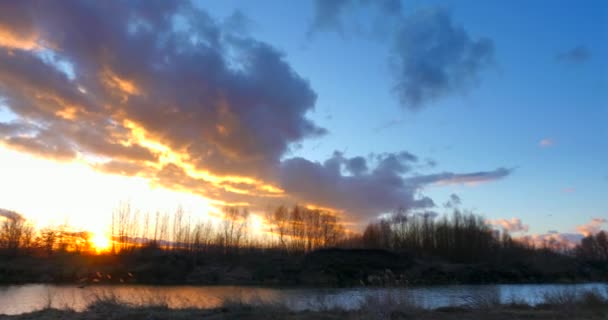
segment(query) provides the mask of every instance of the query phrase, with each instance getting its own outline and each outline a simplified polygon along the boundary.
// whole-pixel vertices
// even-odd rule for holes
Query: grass
[[[479,296],[467,298],[465,304],[457,307],[445,307],[432,310],[426,310],[420,307],[412,295],[393,292],[364,298],[359,308],[351,310],[339,309],[321,301],[320,307],[313,310],[295,311],[289,309],[286,305],[264,301],[246,300],[239,297],[225,300],[221,306],[211,309],[170,309],[167,302],[161,298],[152,299],[142,298],[141,305],[125,304],[114,296],[108,295],[98,295],[85,311],[79,312],[72,310],[59,310],[48,307],[43,310],[26,314],[11,316],[0,316],[2,320],[56,319],[61,320],[100,319],[117,320],[204,319],[212,320],[219,319],[262,319],[266,320],[277,319],[297,320],[312,319],[360,320],[364,319],[379,320],[421,319],[426,320],[487,319],[491,320],[522,319],[608,319],[608,291],[605,296],[596,291],[588,291],[577,294],[573,291],[557,291],[543,295],[542,302],[534,306],[527,304],[520,300],[514,300],[502,305],[498,296],[493,295]]]
[[[608,290],[607,288],[604,296],[598,290],[588,290],[582,293],[578,293],[572,290],[560,290],[548,293],[543,296],[543,302],[537,307],[542,308],[551,308],[559,311],[564,314],[573,316],[581,312],[584,312],[594,314],[598,316],[603,316],[608,320]]]

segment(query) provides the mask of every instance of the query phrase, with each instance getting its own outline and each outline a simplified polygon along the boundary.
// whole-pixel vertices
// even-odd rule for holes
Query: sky
[[[102,231],[112,210],[123,200],[143,210],[166,210],[179,205],[203,217],[225,205],[244,205],[259,213],[277,204],[305,204],[332,210],[357,227],[402,207],[413,213],[446,213],[454,202],[487,218],[489,223],[523,237],[575,239],[608,226],[608,128],[608,5],[603,1],[401,1],[397,0],[255,1],[107,1],[50,1],[0,2],[0,178],[0,208],[15,211],[43,224],[66,222]]]

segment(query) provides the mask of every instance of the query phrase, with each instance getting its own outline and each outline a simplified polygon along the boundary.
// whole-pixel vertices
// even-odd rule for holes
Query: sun
[[[97,233],[91,236],[90,240],[89,240],[96,252],[100,253],[101,252],[106,251],[110,248],[111,242],[109,238],[103,234]]]

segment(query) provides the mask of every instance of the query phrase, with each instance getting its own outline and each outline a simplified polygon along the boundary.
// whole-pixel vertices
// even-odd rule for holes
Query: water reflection
[[[16,314],[34,311],[48,307],[66,309],[83,310],[91,303],[99,299],[114,299],[120,302],[135,305],[161,304],[173,308],[214,308],[226,303],[266,304],[271,303],[282,304],[293,310],[333,308],[353,309],[372,299],[395,299],[395,303],[410,303],[426,308],[435,308],[445,306],[461,305],[467,303],[490,303],[496,301],[503,303],[518,301],[534,304],[541,302],[544,294],[564,291],[579,292],[594,290],[608,296],[608,284],[594,284],[562,285],[552,284],[542,285],[464,285],[403,288],[305,289],[287,289],[229,286],[215,286],[211,287],[189,286],[96,286],[81,288],[74,286],[36,285],[4,286],[0,288],[0,314]]]

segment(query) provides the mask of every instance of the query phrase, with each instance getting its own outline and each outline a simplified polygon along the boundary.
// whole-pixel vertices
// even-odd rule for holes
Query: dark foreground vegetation
[[[297,320],[312,319],[338,319],[342,320],[375,319],[381,320],[418,319],[438,320],[445,319],[486,319],[490,320],[533,319],[608,319],[608,298],[597,292],[590,291],[576,296],[571,292],[557,292],[544,296],[543,302],[534,306],[516,301],[501,305],[497,297],[471,297],[463,305],[427,310],[412,304],[408,296],[395,296],[371,297],[362,302],[358,308],[350,310],[320,307],[313,310],[293,311],[282,305],[276,304],[244,304],[238,301],[226,301],[222,307],[211,309],[169,309],[165,303],[143,306],[124,305],[113,299],[102,299],[92,303],[85,311],[59,310],[50,308],[26,314],[11,316],[0,316],[0,319],[15,320],[42,319],[67,319],[71,320],[86,319],[98,319],[131,320],[144,319],[148,320],[161,319],[289,319]]]
[[[561,247],[553,243],[536,244],[513,240],[507,233],[494,231],[477,215],[456,210],[451,214],[439,218],[429,214],[416,214],[400,211],[387,218],[371,224],[360,234],[347,231],[336,215],[317,209],[279,207],[265,217],[265,229],[263,235],[253,235],[247,210],[227,207],[220,222],[194,222],[181,209],[172,214],[141,214],[126,205],[120,207],[113,215],[111,231],[113,241],[109,250],[98,255],[92,247],[87,232],[75,232],[66,227],[36,230],[17,215],[5,219],[0,226],[0,283],[23,283],[40,282],[93,284],[97,283],[194,284],[214,285],[220,284],[302,286],[397,286],[421,284],[578,282],[587,281],[608,281],[608,240],[605,232],[588,236],[575,248]]]

